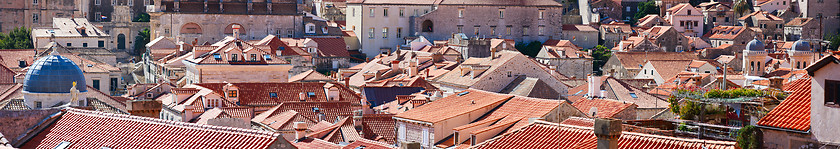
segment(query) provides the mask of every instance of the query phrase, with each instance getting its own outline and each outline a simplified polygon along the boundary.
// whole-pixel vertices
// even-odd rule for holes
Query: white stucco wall
[[[831,107],[825,105],[825,80],[833,80],[840,81],[840,75],[836,75],[840,70],[840,64],[834,63],[830,63],[815,72],[812,79],[811,98],[811,131],[819,142],[831,142],[832,144],[836,144],[840,143],[840,127],[837,127],[837,123],[840,122],[840,107]]]

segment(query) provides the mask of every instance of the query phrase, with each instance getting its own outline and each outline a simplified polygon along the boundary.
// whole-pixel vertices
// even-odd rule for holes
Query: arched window
[[[182,34],[202,34],[202,30],[201,28],[198,24],[194,23],[189,23],[185,24],[181,27],[180,32]]]
[[[239,25],[240,27],[239,34],[241,35],[245,35],[247,31],[247,29],[242,25],[237,23],[233,23],[228,25],[227,25],[224,30],[224,34],[233,34],[233,30],[232,26],[235,25]]]
[[[425,20],[422,24],[422,32],[433,32],[433,25],[432,21],[428,20]]]
[[[755,71],[755,63],[751,61],[750,64],[750,69],[751,71]]]
[[[315,25],[312,23],[307,23],[305,26],[305,32],[308,34],[314,34],[316,33],[315,29]]]
[[[120,49],[126,49],[126,36],[123,34],[119,34],[118,36],[117,43],[118,41],[117,48]]]

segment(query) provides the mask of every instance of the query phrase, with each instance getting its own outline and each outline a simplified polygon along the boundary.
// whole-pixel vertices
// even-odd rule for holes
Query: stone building
[[[0,3],[0,32],[7,33],[17,27],[33,28],[38,27],[53,27],[53,18],[82,17],[83,15],[77,11],[79,6],[75,0],[7,0]]]
[[[671,26],[670,22],[669,22],[660,16],[655,14],[650,14],[652,15],[646,15],[645,17],[641,18],[636,22],[636,26],[639,27],[649,28],[655,26]]]
[[[603,45],[608,48],[611,48],[616,47],[621,40],[626,40],[630,35],[634,33],[632,28],[631,28],[630,24],[618,23],[611,23],[609,24],[603,24],[599,27],[600,37],[601,45]]]
[[[237,25],[241,27],[240,36],[245,40],[255,40],[268,35],[274,35],[280,37],[293,37],[298,38],[303,36],[304,27],[302,22],[304,17],[303,13],[298,12],[298,2],[293,0],[253,0],[246,2],[220,1],[190,1],[168,0],[159,0],[153,6],[149,6],[151,18],[150,24],[151,36],[154,37],[163,36],[172,38],[176,41],[185,41],[189,43],[194,41],[199,44],[215,42],[233,34],[232,26]]]
[[[192,53],[192,57],[187,57],[184,61],[186,68],[186,84],[197,83],[246,82],[287,82],[289,75],[289,70],[293,67],[288,61],[281,59],[276,55],[276,51],[267,45],[255,45],[242,40],[238,35],[239,28],[237,24],[233,30],[234,36],[208,46],[195,46]]]
[[[134,48],[134,44],[135,38],[141,30],[149,28],[149,22],[133,22],[132,19],[139,13],[144,13],[146,9],[139,9],[135,6],[127,5],[116,5],[108,7],[113,11],[109,13],[107,20],[101,20],[102,17],[93,17],[97,20],[91,22],[102,29],[105,33],[110,35],[110,42],[106,44],[106,48],[113,51],[124,52],[130,54],[137,54]],[[136,1],[141,2],[138,0],[131,0]]]
[[[632,78],[636,76],[641,71],[641,67],[648,61],[653,60],[697,60],[698,58],[694,53],[688,52],[614,52],[612,56],[605,64],[602,70],[607,74],[611,74],[611,76],[617,78],[621,79]]]
[[[800,12],[800,15],[796,15],[801,17],[814,18],[816,22],[820,22],[822,29],[822,36],[834,35],[840,33],[840,24],[840,19],[837,14],[840,13],[840,9],[835,9],[840,7],[840,1],[820,0],[815,0],[813,1],[794,1],[797,3],[796,7],[797,12]]]
[[[704,31],[708,31],[712,28],[718,26],[731,26],[736,24],[736,17],[734,11],[730,5],[718,2],[704,2],[697,6],[699,10],[703,13],[704,17],[704,27],[705,25]]]
[[[598,36],[599,32],[598,29],[588,25],[564,24],[562,30],[562,38],[560,39],[565,39],[570,41],[574,44],[584,49],[590,49],[595,47],[598,43]]]
[[[109,35],[97,27],[90,23],[87,19],[81,18],[51,18],[53,25],[49,27],[38,28],[34,28],[31,34],[33,41],[34,47],[41,49],[46,48],[49,44],[54,42],[68,48],[105,48],[111,40]]]
[[[416,22],[414,22],[415,18],[428,13],[433,10],[433,6],[437,2],[433,0],[398,1],[388,0],[358,0],[356,1],[348,1],[346,11],[346,29],[353,31],[358,39],[361,46],[360,52],[364,54],[369,58],[373,58],[377,55],[386,53],[398,49],[399,45],[405,44],[406,40],[404,38],[412,35],[419,31],[414,31]]]
[[[481,1],[465,0],[463,1],[443,1],[436,5],[436,9],[424,15],[414,18],[413,24],[414,28],[412,33],[416,33],[430,40],[444,40],[449,38],[451,34],[458,33],[462,33],[468,37],[513,39],[518,42],[528,43],[532,41],[538,41],[542,42],[549,39],[561,37],[562,27],[562,5],[552,0],[523,0],[501,1]]]
[[[719,26],[712,28],[709,32],[705,34],[702,38],[709,40],[712,47],[719,47],[723,45],[728,44],[732,46],[732,48],[737,50],[744,49],[747,43],[758,35],[755,32],[747,27],[743,26]],[[730,52],[725,53],[731,56],[734,51]]]
[[[542,48],[535,58],[539,62],[548,65],[553,71],[569,77],[582,78],[593,72],[592,57],[586,52],[568,40],[549,40],[544,43]]]
[[[649,29],[643,31],[639,33],[651,40],[660,48],[664,51],[671,52],[675,52],[692,51],[695,49],[691,49],[688,38],[679,32],[672,26],[654,26]]]
[[[786,41],[793,41],[803,39],[821,39],[823,38],[821,29],[818,20],[811,18],[794,18],[786,23],[784,27],[784,35]]]
[[[738,19],[739,23],[744,26],[748,27],[757,28],[759,34],[763,35],[764,39],[783,39],[784,35],[784,26],[785,22],[783,19],[765,11],[757,11],[750,14],[744,16]]]

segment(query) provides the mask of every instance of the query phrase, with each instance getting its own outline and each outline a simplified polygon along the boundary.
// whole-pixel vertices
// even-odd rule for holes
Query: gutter
[[[780,128],[776,127],[765,126],[759,125],[754,125],[754,126],[765,129],[769,129],[773,130],[782,131],[798,133],[805,134],[810,134],[810,128],[808,131],[804,131],[789,129]]]

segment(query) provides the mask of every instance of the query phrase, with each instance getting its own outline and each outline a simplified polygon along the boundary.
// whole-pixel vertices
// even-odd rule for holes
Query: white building
[[[435,0],[398,1],[384,0],[367,0],[363,1],[348,2],[346,10],[346,29],[353,31],[360,41],[361,45],[360,51],[365,54],[370,58],[382,53],[386,53],[390,50],[398,49],[400,45],[405,43],[404,37],[412,35],[415,31],[411,31],[412,18],[417,17],[432,11]]]
[[[53,26],[44,28],[34,28],[31,33],[33,41],[34,47],[39,48],[43,48],[51,42],[53,36],[56,43],[68,48],[88,48],[92,47],[101,48],[105,48],[110,42],[110,36],[84,18],[53,18]]]

